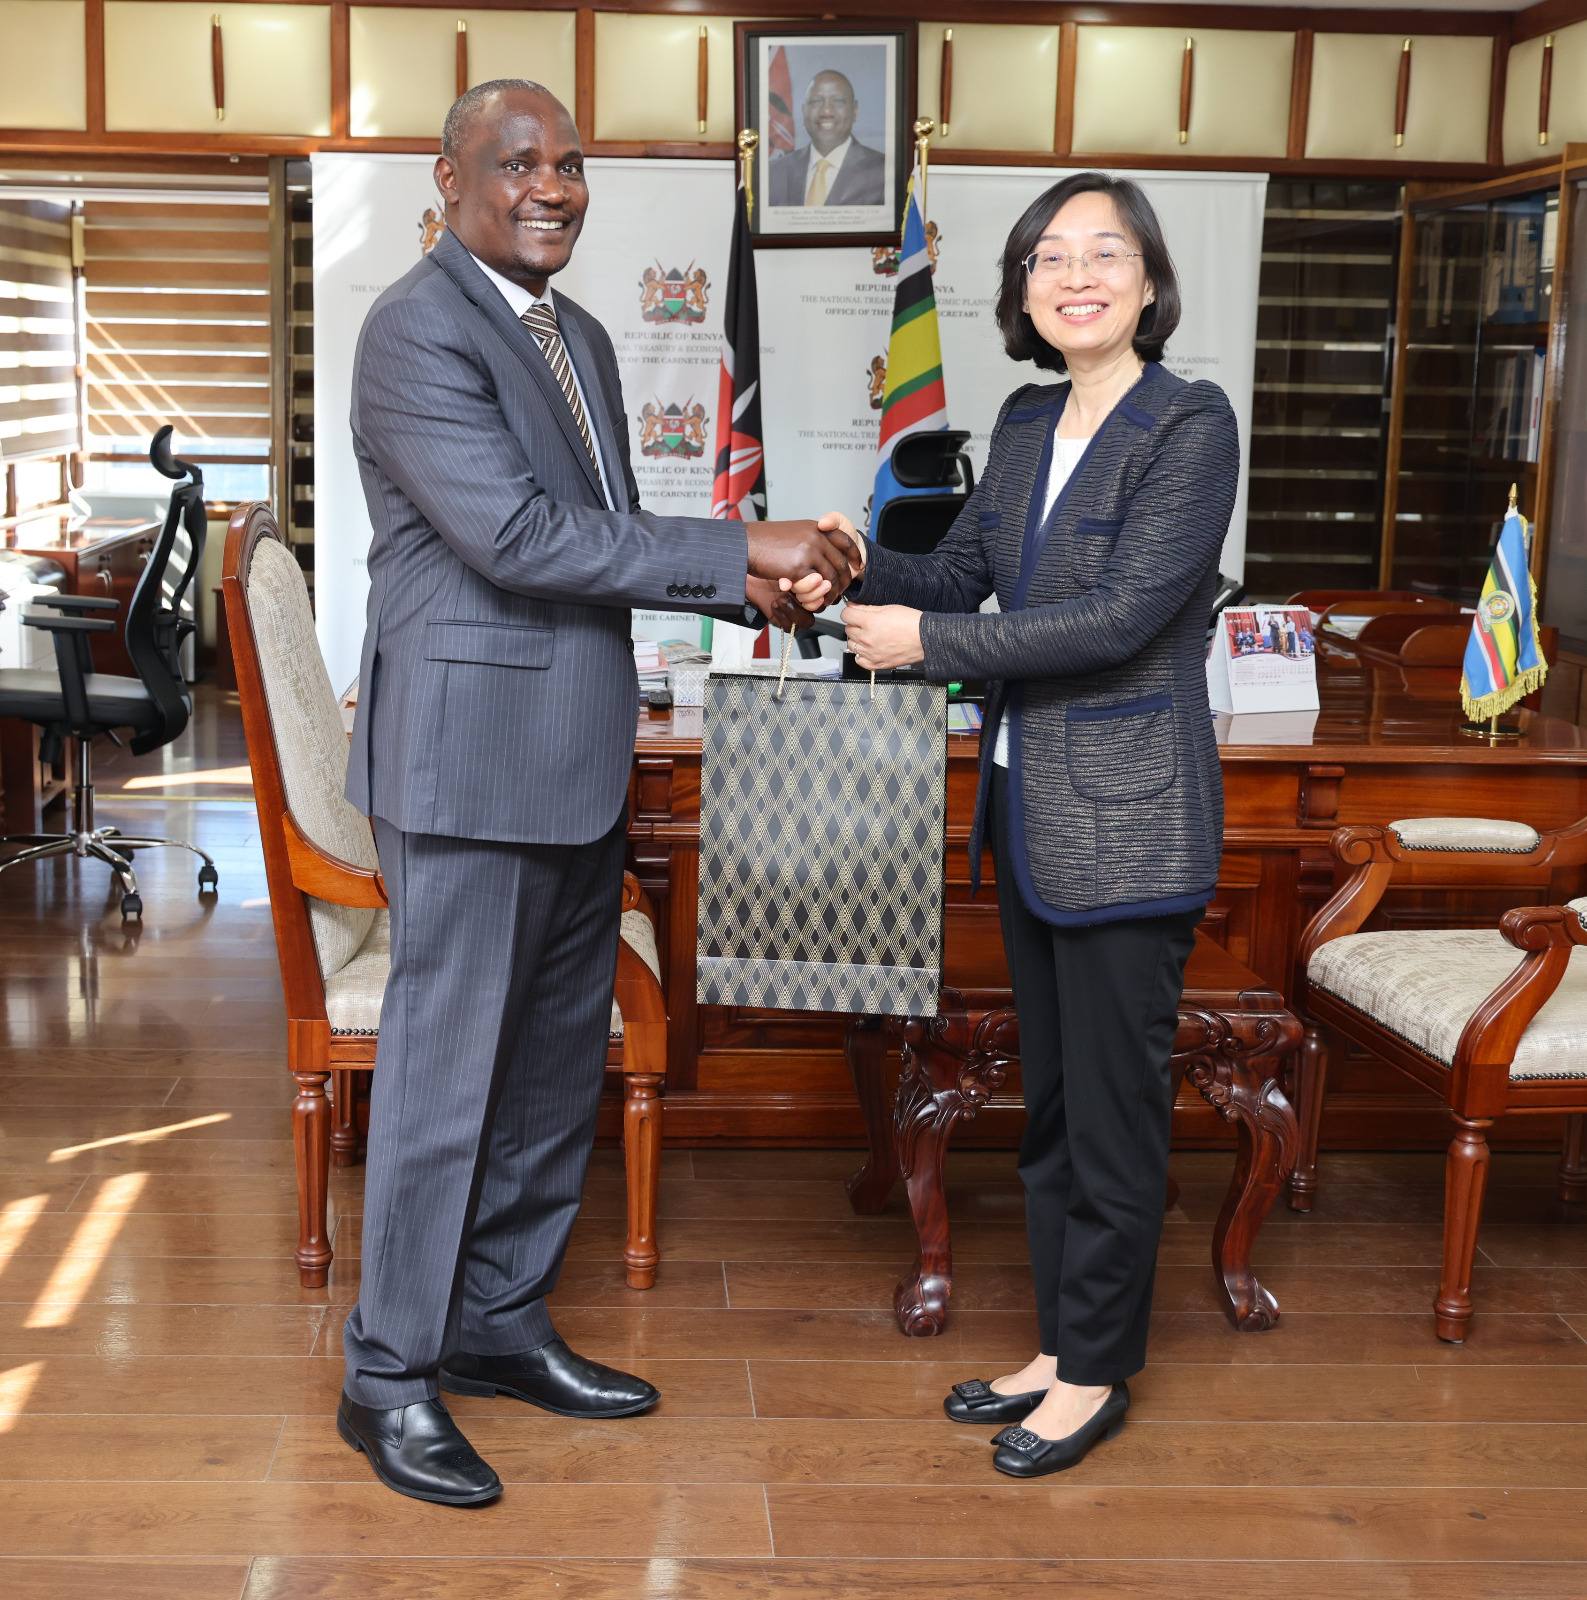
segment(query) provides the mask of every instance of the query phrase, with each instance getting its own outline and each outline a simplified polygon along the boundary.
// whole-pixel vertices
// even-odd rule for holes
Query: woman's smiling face
[[[1040,336],[1072,363],[1077,355],[1085,366],[1101,365],[1127,348],[1134,337],[1142,311],[1155,294],[1146,276],[1138,243],[1129,232],[1111,196],[1094,190],[1075,194],[1049,221],[1032,254],[1036,270],[1026,272],[1023,304]]]

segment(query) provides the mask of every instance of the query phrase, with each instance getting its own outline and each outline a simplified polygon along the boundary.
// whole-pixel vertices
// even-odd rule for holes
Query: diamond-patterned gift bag
[[[699,1003],[787,1010],[935,1017],[941,980],[947,697],[944,686],[912,681],[842,681],[791,678],[780,688],[775,675],[713,673],[706,683],[701,780],[697,966]]]

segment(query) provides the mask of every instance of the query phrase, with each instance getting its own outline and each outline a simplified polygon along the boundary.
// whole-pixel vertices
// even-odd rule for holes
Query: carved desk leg
[[[961,1119],[971,1119],[1004,1080],[1009,1060],[993,1048],[986,1018],[976,1031],[974,1043],[965,1044],[965,1017],[910,1020],[903,1025],[903,1067],[893,1111],[897,1166],[905,1181],[918,1242],[916,1267],[901,1279],[895,1291],[894,1308],[901,1331],[910,1336],[933,1336],[945,1330],[952,1277],[951,1243],[944,1185],[944,1162],[950,1134]]]
[[[1175,1053],[1193,1084],[1218,1114],[1238,1129],[1238,1150],[1234,1173],[1213,1234],[1211,1259],[1229,1319],[1242,1331],[1263,1331],[1275,1325],[1280,1312],[1275,1298],[1256,1279],[1249,1261],[1258,1231],[1293,1169],[1299,1140],[1296,1117],[1280,1086],[1281,1059],[1299,1043],[1302,1027],[1291,1015],[1253,1012],[1225,1015],[1193,1008],[1181,1008],[1181,1029],[1196,1028],[1200,1036]]]
[[[881,1212],[899,1177],[893,1134],[892,1106],[886,1083],[886,1061],[889,1033],[880,1018],[859,1018],[851,1025],[845,1039],[845,1052],[865,1126],[868,1153],[864,1164],[847,1180],[847,1191],[853,1211],[866,1215]]]

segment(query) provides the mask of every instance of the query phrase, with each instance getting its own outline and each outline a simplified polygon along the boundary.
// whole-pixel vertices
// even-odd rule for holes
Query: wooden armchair
[[[1573,872],[1587,864],[1587,821],[1541,835],[1526,824],[1468,818],[1419,818],[1378,826],[1345,826],[1332,834],[1332,854],[1353,872],[1307,927],[1300,947],[1297,1004],[1307,1027],[1297,1077],[1302,1147],[1290,1190],[1292,1209],[1311,1210],[1330,1031],[1354,1040],[1441,1097],[1452,1111],[1456,1129],[1447,1154],[1442,1274],[1434,1309],[1437,1336],[1461,1343],[1472,1316],[1471,1277],[1490,1153],[1486,1131],[1504,1114],[1567,1114],[1568,1122],[1558,1181],[1561,1201],[1587,1203],[1587,954],[1587,899],[1508,910],[1495,927],[1359,932],[1391,883],[1447,886],[1465,870],[1491,875],[1497,859],[1536,875]]]
[[[221,582],[253,780],[286,1008],[288,1067],[298,1087],[293,1116],[300,1227],[295,1257],[304,1287],[323,1287],[333,1255],[327,1229],[327,1177],[333,1146],[339,1165],[356,1159],[355,1083],[375,1066],[379,1019],[390,956],[386,895],[369,824],[342,796],[348,746],[338,704],[319,654],[306,585],[267,505],[242,505],[230,521]],[[628,1197],[628,1227],[624,1259],[629,1287],[650,1288],[657,1268],[656,1218],[661,1136],[660,1088],[665,1070],[666,1024],[653,911],[634,878],[626,873],[611,1038],[620,1051],[625,1093],[623,1137]],[[327,1098],[327,1080],[334,1080],[334,1103]]]

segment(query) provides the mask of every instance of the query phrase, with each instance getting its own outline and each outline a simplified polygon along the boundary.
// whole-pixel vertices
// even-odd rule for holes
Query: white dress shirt
[[[1059,437],[1054,440],[1054,450],[1045,491],[1043,521],[1050,515],[1058,498],[1089,443],[1089,439],[1067,439]],[[994,764],[1005,769],[1010,766],[1009,743],[1009,732],[1012,709],[1006,707],[999,726],[993,758]]]
[[[515,318],[520,319],[531,306],[550,303],[549,296],[543,299],[535,296],[527,289],[499,274],[477,256],[472,256],[475,263],[502,295]],[[617,506],[617,501],[611,490],[611,481],[603,455],[595,419],[571,349],[563,340],[575,386],[589,424],[603,491],[609,508]]]

